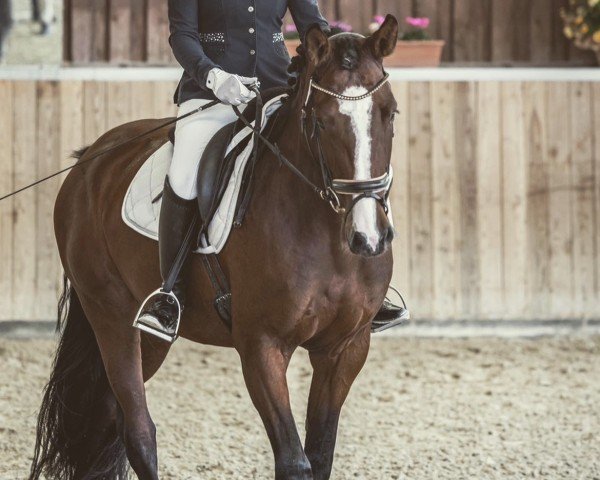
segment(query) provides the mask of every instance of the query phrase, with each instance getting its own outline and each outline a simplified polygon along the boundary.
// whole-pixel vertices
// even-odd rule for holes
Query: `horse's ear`
[[[317,66],[329,55],[330,49],[328,38],[325,32],[324,32],[319,24],[313,24],[307,31],[305,35],[304,44],[306,56],[309,63],[313,68]]]
[[[388,14],[379,29],[368,38],[365,45],[370,49],[372,54],[378,59],[382,59],[390,54],[394,51],[398,38],[399,25],[397,19],[392,15]]]

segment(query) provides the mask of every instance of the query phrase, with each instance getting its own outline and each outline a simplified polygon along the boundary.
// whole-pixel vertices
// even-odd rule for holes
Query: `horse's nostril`
[[[395,236],[395,233],[393,227],[392,228],[391,226],[387,228],[386,236],[385,237],[385,241],[388,243],[392,243],[393,240]]]
[[[363,233],[359,232],[355,232],[352,236],[351,245],[351,250],[354,252],[360,252],[367,244],[367,236]]]

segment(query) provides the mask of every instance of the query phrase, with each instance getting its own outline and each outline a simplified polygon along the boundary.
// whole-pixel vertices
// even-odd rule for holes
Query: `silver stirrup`
[[[172,344],[177,339],[181,316],[181,305],[177,297],[171,292],[165,292],[160,288],[153,292],[145,299],[137,313],[136,317],[133,323],[133,327],[162,339]],[[160,300],[160,297],[164,297],[163,299],[177,309],[177,315],[174,329],[166,329],[155,316],[148,314],[141,314],[146,310],[148,310],[147,305],[151,300],[154,303]]]
[[[411,319],[410,311],[404,308],[404,311],[399,318],[398,318],[371,330],[371,333],[379,333],[397,326],[407,322]]]

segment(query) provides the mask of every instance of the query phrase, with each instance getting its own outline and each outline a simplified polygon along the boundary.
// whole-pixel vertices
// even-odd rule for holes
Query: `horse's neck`
[[[260,167],[256,179],[255,201],[259,204],[260,208],[270,212],[275,216],[285,220],[289,228],[297,227],[303,230],[314,228],[318,228],[322,233],[339,227],[335,221],[331,221],[332,213],[330,206],[318,196],[314,190],[288,168],[280,163],[272,153],[268,152],[267,157],[259,163]],[[284,127],[279,138],[278,144],[283,155],[304,175],[314,184],[322,188],[322,179],[319,165],[313,157],[301,130],[300,116],[292,105]]]

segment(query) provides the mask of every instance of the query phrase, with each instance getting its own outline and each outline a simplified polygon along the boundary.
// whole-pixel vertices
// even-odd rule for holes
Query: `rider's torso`
[[[198,20],[200,41],[205,54],[225,71],[249,77],[257,76],[263,89],[272,87],[286,85],[288,76],[287,69],[290,59],[285,46],[282,31],[282,20],[288,8],[288,0],[190,0],[198,2]],[[212,94],[204,89],[199,88],[195,80],[184,74],[181,83],[176,102],[181,103],[192,98],[212,99]]]

